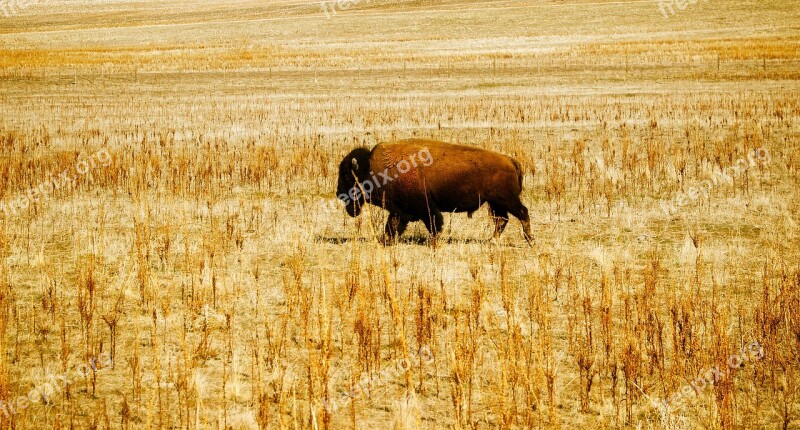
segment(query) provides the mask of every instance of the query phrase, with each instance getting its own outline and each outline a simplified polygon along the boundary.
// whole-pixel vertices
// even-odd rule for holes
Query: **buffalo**
[[[514,159],[498,153],[473,147],[423,139],[409,139],[391,143],[381,143],[370,149],[361,146],[349,152],[340,163],[336,196],[345,203],[346,212],[352,217],[358,216],[364,204],[368,203],[389,210],[389,215],[382,241],[387,243],[396,241],[411,221],[423,221],[434,242],[442,229],[444,212],[467,212],[469,216],[487,202],[495,226],[494,237],[499,237],[507,225],[509,213],[521,221],[524,237],[530,245],[532,239],[528,209],[520,200],[523,182],[522,166]]]

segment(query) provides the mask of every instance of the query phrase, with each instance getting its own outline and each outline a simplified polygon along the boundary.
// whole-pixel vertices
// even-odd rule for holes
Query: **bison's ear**
[[[352,158],[351,163],[354,170],[358,170],[359,169],[358,162],[356,158]]]

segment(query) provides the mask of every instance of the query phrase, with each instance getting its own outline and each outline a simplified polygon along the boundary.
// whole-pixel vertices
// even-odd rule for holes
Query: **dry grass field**
[[[800,429],[800,3],[794,0],[694,1],[662,10],[657,1],[509,0],[365,0],[324,4],[302,1],[0,1],[0,429],[370,429],[611,428],[666,429]],[[496,241],[488,213],[445,215],[445,233],[433,247],[422,223],[412,224],[398,245],[384,247],[377,241],[387,214],[376,207],[352,219],[334,202],[339,161],[351,148],[411,137],[424,137],[491,149],[517,158],[525,169],[523,200],[530,210],[536,244],[527,246],[516,218]]]

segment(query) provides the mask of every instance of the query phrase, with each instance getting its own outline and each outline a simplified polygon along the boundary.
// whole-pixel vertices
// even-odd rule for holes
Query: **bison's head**
[[[362,183],[369,178],[369,160],[372,152],[364,146],[353,150],[344,157],[339,166],[339,174],[336,193],[338,198],[345,203],[347,213],[352,217],[358,216],[368,196],[362,195],[361,190],[356,182],[357,180]]]

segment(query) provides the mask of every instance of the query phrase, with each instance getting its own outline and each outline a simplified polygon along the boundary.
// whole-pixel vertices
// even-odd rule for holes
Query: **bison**
[[[391,143],[380,143],[371,150],[365,147],[356,148],[346,155],[339,165],[337,197],[344,202],[347,213],[352,217],[358,216],[364,203],[368,203],[389,210],[389,215],[382,241],[388,243],[397,240],[411,221],[423,221],[433,241],[442,230],[443,212],[467,212],[469,217],[486,202],[495,225],[494,237],[499,237],[506,227],[509,213],[522,222],[524,239],[530,244],[532,240],[528,210],[520,200],[523,182],[523,174],[519,163],[513,158],[483,149],[424,139],[410,139]]]

